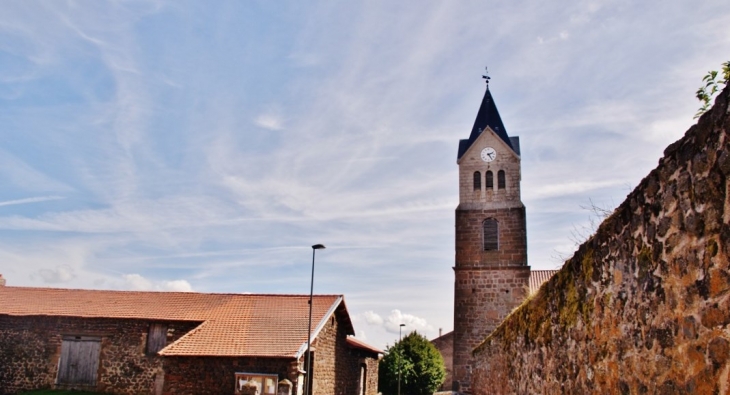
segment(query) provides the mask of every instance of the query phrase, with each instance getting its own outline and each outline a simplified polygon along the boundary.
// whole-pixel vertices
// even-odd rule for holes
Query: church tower
[[[457,161],[459,168],[459,203],[455,213],[455,282],[454,315],[453,390],[463,393],[470,393],[472,360],[471,352],[479,344],[500,324],[509,312],[523,301],[528,292],[530,268],[527,264],[527,249],[525,207],[520,198],[521,162],[518,137],[509,137],[503,124],[489,89],[489,77],[485,76],[487,88],[469,138],[459,142]]]

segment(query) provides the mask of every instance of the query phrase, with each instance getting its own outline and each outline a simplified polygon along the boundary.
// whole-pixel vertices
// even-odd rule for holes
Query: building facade
[[[488,85],[469,138],[460,141],[457,162],[459,169],[459,204],[455,213],[455,259],[453,377],[452,390],[462,393],[470,393],[473,360],[471,354],[473,349],[498,326],[511,310],[520,304],[529,293],[530,277],[530,268],[527,263],[526,210],[520,198],[521,164],[519,137],[508,137]]]
[[[354,330],[342,295],[315,295],[313,299],[312,354],[313,363],[309,373],[304,370],[307,346],[308,295],[205,294],[201,293],[104,291],[0,286],[0,395],[21,393],[39,389],[73,389],[117,394],[192,395],[246,394],[246,386],[253,386],[258,395],[299,395],[311,377],[311,394],[330,394],[376,395],[377,391],[378,361],[382,352],[352,337]]]

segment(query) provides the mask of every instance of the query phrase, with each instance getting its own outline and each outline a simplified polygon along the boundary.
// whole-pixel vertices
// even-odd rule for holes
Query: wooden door
[[[101,339],[97,337],[77,336],[64,336],[62,340],[61,355],[59,365],[58,382],[60,384],[95,385],[98,371]]]

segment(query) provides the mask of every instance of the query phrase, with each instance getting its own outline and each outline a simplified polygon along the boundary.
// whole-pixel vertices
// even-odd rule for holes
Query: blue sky
[[[535,269],[557,268],[591,226],[588,204],[614,208],[656,164],[666,146],[683,135],[699,105],[693,95],[705,73],[730,57],[730,11],[725,0],[632,2],[619,0],[547,3],[543,1],[296,2],[244,1],[19,1],[0,2],[0,270],[10,285],[114,289],[189,290],[208,292],[308,293],[312,243],[328,246],[316,256],[315,293],[344,293],[359,336],[377,346],[393,343],[401,322],[432,337],[452,329],[454,214],[458,201],[456,154],[459,139],[467,138],[485,88],[480,77],[486,64],[492,77],[491,89],[509,134],[520,136],[522,152],[522,198],[527,208],[529,263]]]

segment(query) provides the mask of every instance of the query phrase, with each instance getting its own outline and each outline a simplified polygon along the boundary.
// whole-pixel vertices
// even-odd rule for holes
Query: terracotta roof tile
[[[15,316],[32,316],[36,315],[99,318],[115,318],[202,322],[199,326],[162,350],[159,354],[171,356],[245,356],[294,357],[306,342],[309,309],[308,304],[309,295],[216,294],[169,292],[141,292],[12,287],[0,287],[0,314]],[[312,330],[314,335],[320,323],[328,319],[337,306],[345,304],[342,295],[315,295],[313,302]]]
[[[346,340],[348,345],[351,347],[365,350],[380,354],[383,354],[383,351],[362,341],[351,336],[348,336]]]

